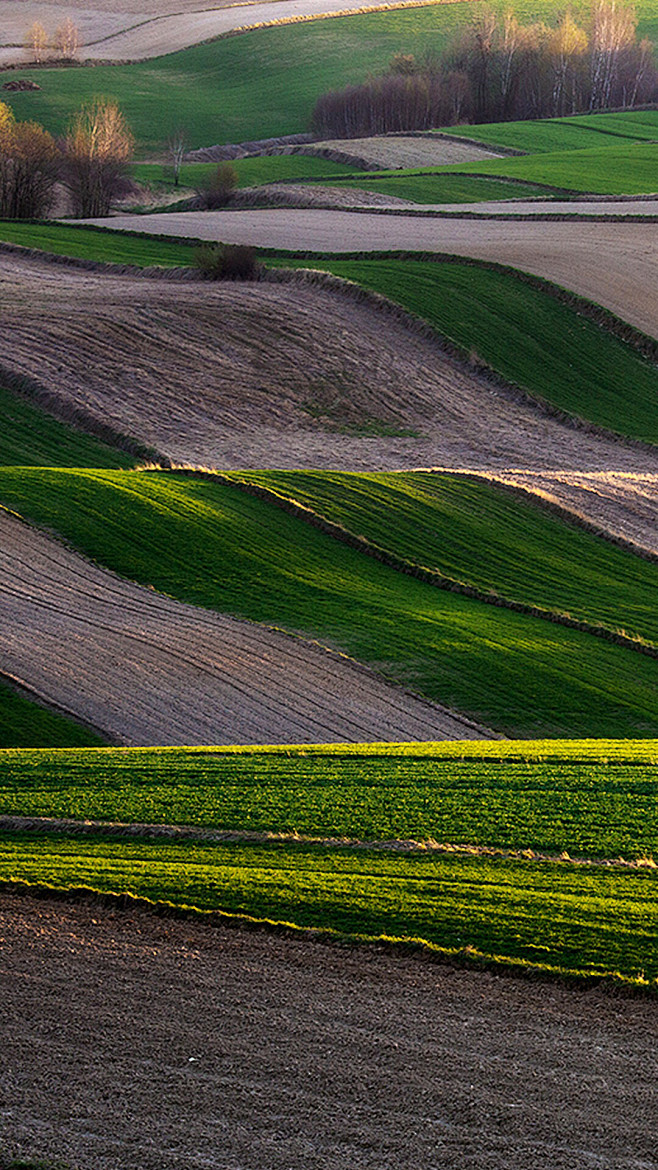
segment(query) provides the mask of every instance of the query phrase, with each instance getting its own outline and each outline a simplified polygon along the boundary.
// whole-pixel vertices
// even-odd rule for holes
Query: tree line
[[[83,107],[74,117],[66,135],[58,141],[35,121],[17,121],[10,107],[0,102],[0,218],[40,218],[47,214],[55,202],[58,183],[67,193],[73,214],[82,217],[97,217],[108,215],[113,200],[128,190],[127,166],[133,154],[134,138],[118,106],[112,101],[97,98]]]
[[[440,57],[430,53],[420,60],[410,54],[396,53],[385,74],[320,97],[312,114],[313,131],[320,137],[349,137],[408,130],[422,130],[465,122],[475,123],[553,117],[611,108],[629,108],[658,99],[658,78],[652,41],[637,38],[637,18],[634,10],[618,0],[596,0],[586,25],[580,26],[568,10],[554,27],[541,22],[523,25],[512,11],[501,17],[492,11],[482,10]]]

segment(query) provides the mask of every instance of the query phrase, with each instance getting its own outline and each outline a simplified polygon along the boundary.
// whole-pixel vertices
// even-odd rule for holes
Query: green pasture
[[[35,223],[12,220],[0,221],[0,240],[50,253],[81,259],[145,267],[156,266],[166,267],[189,266],[193,261],[193,252],[197,245],[195,241],[177,241],[173,239],[115,231],[109,229],[63,224],[46,221]]]
[[[579,856],[635,859],[658,854],[658,746],[655,742],[589,741],[575,742],[492,741],[424,744],[373,744],[287,748],[105,749],[92,751],[0,751],[0,815],[157,824],[182,824],[218,829],[369,841],[397,839],[473,845]]]
[[[67,424],[58,420],[29,400],[0,385],[0,465],[65,467],[75,466],[117,468],[128,468],[135,464],[134,458]]]
[[[539,154],[459,166],[460,173],[507,177],[584,193],[615,195],[654,194],[658,192],[658,143],[642,143],[633,142],[579,151],[574,150],[560,151],[550,154]]]
[[[301,504],[403,562],[439,572],[443,577],[514,601],[566,614],[594,625],[602,625],[658,645],[658,616],[655,601],[658,584],[658,567],[558,517],[531,499],[484,481],[430,473],[354,474],[326,471],[226,472],[231,479],[257,483],[284,498]]]
[[[400,51],[422,57],[427,50],[440,51],[474,16],[471,4],[438,4],[422,8],[363,14],[258,30],[210,42],[171,55],[131,65],[18,70],[14,77],[30,77],[42,87],[40,91],[5,94],[19,118],[38,120],[57,136],[62,133],[75,109],[95,95],[117,98],[135,132],[140,153],[160,154],[169,134],[182,124],[186,127],[192,147],[265,138],[307,131],[315,100],[326,91],[365,80],[368,75],[384,71],[392,55]],[[492,6],[502,12],[512,8],[523,22],[535,20],[555,21],[555,0],[494,0]],[[658,41],[658,9],[654,0],[640,0],[638,34]],[[590,6],[580,2],[572,10],[582,18]]]
[[[383,256],[379,258],[305,260],[294,263],[324,269],[382,294],[424,319],[468,354],[474,352],[503,377],[559,409],[621,434],[651,442],[658,441],[658,369],[633,348],[540,289],[529,286],[511,270],[497,271],[456,261],[436,262]],[[291,263],[282,256],[276,263]]]
[[[57,887],[83,886],[105,892],[126,892],[160,902],[329,931],[337,936],[370,941],[382,938],[417,942],[443,953],[471,948],[488,959],[583,975],[619,974],[624,980],[653,981],[658,974],[655,940],[658,927],[658,882],[650,870],[617,870],[545,862],[438,855],[389,855],[296,845],[221,845],[141,841],[2,833],[0,837],[0,879],[45,883]]]
[[[337,178],[354,172],[354,167],[336,163],[324,158],[297,154],[264,156],[234,160],[231,164],[237,172],[239,189],[276,182],[292,182],[302,179],[314,179],[320,181]],[[173,187],[173,175],[171,165],[166,163],[134,163],[130,169],[132,176],[139,182],[157,186],[162,185],[170,191]],[[217,170],[217,163],[184,163],[180,169],[179,186],[193,188],[204,185]]]
[[[13,688],[0,675],[0,744],[3,748],[62,747],[92,747],[101,745],[104,741],[94,732],[66,717],[41,706]]]
[[[129,578],[186,601],[297,632],[344,651],[388,677],[502,731],[517,736],[655,736],[658,730],[658,677],[655,660],[587,634],[442,590],[403,574],[348,547],[276,507],[224,483],[162,473],[4,469],[0,471],[0,499],[7,506],[61,536],[93,560]]]
[[[486,201],[501,201],[540,197],[544,199],[559,198],[552,190],[530,184],[435,171],[403,171],[372,172],[360,177],[345,179],[332,179],[330,185],[334,187],[374,191],[380,194],[386,194],[420,204],[459,203],[476,203]]]
[[[600,113],[530,121],[506,122],[443,128],[442,133],[471,138],[484,146],[513,148],[530,154],[559,152],[613,147],[620,144],[618,140],[658,141],[658,110],[633,110],[620,113]]]

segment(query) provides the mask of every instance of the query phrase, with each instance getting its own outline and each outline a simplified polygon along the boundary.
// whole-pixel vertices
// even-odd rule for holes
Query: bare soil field
[[[425,137],[382,136],[344,140],[328,140],[315,143],[310,147],[305,148],[304,153],[329,151],[339,153],[344,152],[362,159],[369,164],[386,168],[408,168],[457,164],[502,157],[493,151],[471,144],[454,141],[436,135]]]
[[[385,251],[393,249],[442,252],[491,260],[543,276],[607,308],[653,337],[658,337],[658,234],[653,224],[592,222],[508,221],[425,217],[354,212],[299,210],[241,211],[172,213],[148,217],[150,232],[293,250],[336,251]],[[120,215],[112,219],[113,227],[144,231],[144,217]]]
[[[61,399],[63,414],[77,407],[152,446],[176,462],[217,467],[333,468],[368,471],[423,467],[491,471],[547,493],[604,528],[658,552],[654,489],[658,454],[566,425],[512,396],[446,355],[434,341],[420,336],[397,320],[365,304],[357,304],[347,293],[304,283],[223,285],[96,274],[5,254],[0,258],[0,293],[6,287],[3,365],[14,373],[32,377]]]
[[[538,471],[511,471],[487,475],[488,479],[523,488],[584,518],[603,529],[648,551],[658,552],[658,477],[654,474],[636,474],[611,471],[603,472],[554,471],[549,473]]]
[[[246,28],[269,22],[378,7],[378,0],[249,0],[242,4],[227,0],[141,0],[95,0],[91,7],[79,0],[0,0],[0,65],[28,60],[29,56],[23,48],[24,32],[38,19],[51,34],[69,14],[80,30],[82,42],[79,55],[82,60],[110,60],[117,62],[155,57],[179,50],[238,28]]]
[[[73,713],[117,742],[138,745],[429,740],[447,738],[488,738],[488,731],[391,685],[344,657],[305,640],[182,603],[119,579],[0,510],[0,670],[21,682],[46,701]]]
[[[63,1158],[82,1170],[374,1170],[595,1170],[657,1170],[655,1096],[658,1017],[653,1003],[456,969],[379,950],[333,948],[317,942],[158,918],[138,909],[129,911],[1,894],[0,899],[0,1045],[4,1058],[0,1089],[0,1143],[25,1156]]]

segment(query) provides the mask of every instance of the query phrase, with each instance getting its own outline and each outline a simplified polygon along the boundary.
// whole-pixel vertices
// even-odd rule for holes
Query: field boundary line
[[[656,870],[658,865],[652,856],[644,854],[635,858],[573,856],[568,851],[552,854],[531,847],[515,849],[464,842],[444,842],[431,838],[369,839],[345,837],[326,837],[290,832],[262,830],[222,829],[201,825],[110,821],[23,815],[2,813],[0,817],[0,832],[27,832],[49,836],[63,833],[74,836],[92,836],[155,840],[166,839],[177,841],[220,843],[319,846],[327,849],[384,852],[403,854],[448,854],[603,869]]]
[[[632,638],[606,626],[598,626],[557,611],[514,600],[492,591],[486,591],[401,557],[334,522],[304,505],[274,490],[241,478],[242,472],[227,473],[222,471],[174,465],[169,468],[145,468],[149,471],[162,471],[166,473],[219,482],[269,503],[345,545],[397,571],[444,591],[459,594],[480,602],[594,636],[623,648],[658,659],[658,646],[645,640]]]
[[[339,932],[335,929],[311,927],[219,910],[206,910],[186,904],[178,904],[163,900],[155,900],[125,892],[101,891],[89,886],[56,886],[41,882],[29,882],[18,879],[0,880],[0,892],[37,899],[90,904],[118,911],[140,911],[155,917],[174,918],[202,923],[217,928],[232,928],[245,931],[262,931],[289,938],[297,938],[320,945],[375,947],[400,956],[413,956],[429,961],[519,978],[526,978],[572,985],[576,989],[597,989],[608,993],[653,999],[658,997],[658,983],[626,975],[614,971],[586,972],[504,956],[486,954],[469,945],[462,948],[446,948],[419,938],[400,938],[382,935],[365,935]]]

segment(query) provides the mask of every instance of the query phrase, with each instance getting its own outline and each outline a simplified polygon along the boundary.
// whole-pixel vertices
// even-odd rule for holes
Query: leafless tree
[[[130,187],[126,168],[133,155],[134,138],[117,104],[113,101],[99,98],[84,106],[75,117],[62,146],[64,182],[71,196],[74,214],[83,217],[107,216],[113,201]]]
[[[80,34],[78,28],[69,16],[64,21],[62,25],[58,27],[55,34],[54,45],[56,49],[65,60],[74,59],[77,55],[80,45]]]
[[[46,55],[48,47],[48,36],[44,27],[39,21],[34,21],[32,25],[27,30],[24,41],[24,47],[32,56],[33,60],[37,63],[41,63]]]
[[[600,109],[610,105],[614,86],[617,79],[622,52],[634,41],[637,19],[633,10],[619,3],[619,0],[598,0],[593,9],[591,44],[591,86],[590,109]]]
[[[58,168],[56,148],[53,138],[40,126],[33,122],[16,122],[10,109],[0,102],[0,216],[7,218],[38,218],[45,214],[52,205]]]
[[[188,138],[187,133],[184,127],[179,126],[172,133],[168,139],[167,144],[167,157],[170,162],[173,173],[174,186],[178,188],[181,169],[188,146]]]

